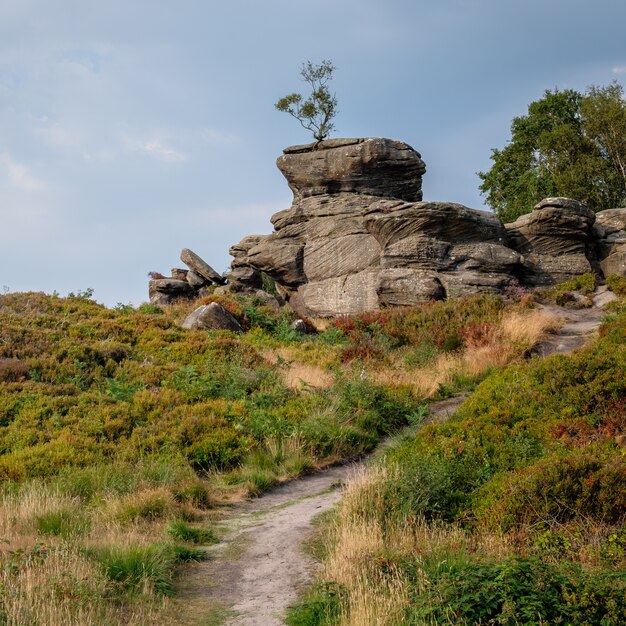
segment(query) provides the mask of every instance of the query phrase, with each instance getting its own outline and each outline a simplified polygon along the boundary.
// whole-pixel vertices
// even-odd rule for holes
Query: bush
[[[233,430],[222,428],[211,431],[187,448],[187,457],[193,468],[197,470],[224,470],[234,467],[240,463],[250,446],[250,442],[241,436]]]
[[[497,624],[512,626],[519,624],[603,624],[616,626],[626,621],[626,578],[622,575],[586,573],[574,566],[551,566],[532,559],[511,558],[495,563],[483,564],[471,561],[464,567],[447,571],[445,564],[437,564],[437,571],[432,572],[430,591],[418,598],[418,605],[409,611],[406,624],[436,623],[441,624]]]

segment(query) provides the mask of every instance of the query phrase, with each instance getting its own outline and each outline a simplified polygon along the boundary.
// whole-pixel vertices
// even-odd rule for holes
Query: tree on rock
[[[573,90],[545,91],[543,98],[529,105],[527,115],[514,118],[511,125],[511,141],[502,150],[494,149],[491,156],[494,164],[488,172],[480,172],[481,192],[487,196],[487,201],[503,221],[513,221],[522,214],[529,212],[538,201],[548,196],[562,196],[576,198],[596,211],[626,205],[626,106],[621,85],[614,83],[606,87],[590,87],[584,95]]]
[[[324,141],[334,128],[333,119],[337,112],[337,98],[330,93],[327,84],[332,79],[332,75],[336,68],[330,60],[324,60],[321,64],[315,65],[308,61],[302,65],[300,74],[303,80],[311,86],[311,93],[305,101],[300,93],[292,93],[280,99],[275,105],[277,110],[288,113],[300,122],[303,127],[312,132],[316,142]]]

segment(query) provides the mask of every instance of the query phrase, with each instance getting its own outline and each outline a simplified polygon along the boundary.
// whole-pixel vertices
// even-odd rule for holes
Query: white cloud
[[[62,126],[57,123],[38,129],[34,132],[45,140],[44,141],[52,147],[66,151],[76,151],[82,147],[84,140],[82,133]]]
[[[83,160],[87,162],[96,162],[102,163],[109,162],[113,161],[116,157],[115,152],[110,150],[99,150],[91,152],[83,152],[82,155]]]
[[[6,152],[0,154],[0,164],[3,168],[7,176],[11,186],[22,191],[31,192],[37,192],[43,190],[46,186],[44,182],[32,174],[27,166],[18,162]]]
[[[626,73],[626,65],[622,65],[624,66],[616,66],[612,68],[612,72],[615,74],[622,74]]]
[[[226,132],[211,128],[207,128],[202,131],[200,135],[205,142],[214,145],[231,145],[241,143],[241,138],[237,134]]]
[[[133,152],[141,153],[162,162],[180,162],[188,160],[188,155],[165,144],[162,140],[157,138],[148,140],[140,140],[125,138],[126,148]]]

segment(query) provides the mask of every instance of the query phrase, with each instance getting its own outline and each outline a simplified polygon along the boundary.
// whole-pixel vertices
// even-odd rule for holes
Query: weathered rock
[[[228,275],[228,285],[231,291],[247,291],[251,289],[256,289],[261,287],[262,283],[262,277],[260,271],[248,265],[242,265],[239,267],[235,267]]]
[[[622,208],[617,208],[601,211],[595,214],[597,224],[612,228],[618,231],[626,231],[626,207]]]
[[[333,238],[324,237],[309,241],[304,249],[303,268],[307,281],[322,280],[330,276],[334,276],[357,273],[371,266],[379,264],[381,248],[375,238],[368,234],[362,235],[348,235],[343,237]]]
[[[171,277],[175,279],[180,280],[186,281],[187,280],[187,276],[188,270],[179,268],[172,268],[171,271]]]
[[[297,319],[291,324],[291,328],[292,330],[301,334],[307,334],[308,330],[305,321],[301,319]]]
[[[201,276],[194,271],[190,269],[187,273],[187,281],[193,288],[198,289],[206,285],[208,281],[202,276]]]
[[[335,277],[331,277],[321,281],[311,282],[300,286],[297,291],[297,297],[290,298],[289,303],[298,312],[308,317],[331,317],[343,314],[355,314],[380,308],[377,293],[379,272],[375,270],[366,270],[358,273]]]
[[[433,300],[443,300],[446,296],[445,290],[436,272],[406,268],[390,268],[382,270],[379,274],[379,283],[377,289],[378,300],[381,306],[409,306],[421,302]]]
[[[149,290],[150,294],[156,292],[176,297],[184,298],[193,296],[194,292],[193,288],[185,281],[172,278],[166,278],[164,279],[151,280],[149,283]]]
[[[490,294],[503,293],[508,288],[512,281],[512,277],[506,273],[488,272],[467,270],[440,273],[439,276],[448,298],[454,298],[479,294]]]
[[[186,248],[181,251],[180,259],[194,272],[208,281],[220,285],[225,283],[225,279],[201,258],[194,252]]]
[[[303,268],[304,244],[297,242],[276,240],[273,236],[268,236],[262,240],[254,247],[250,249],[247,259],[248,263],[259,270],[265,272],[275,280],[288,286],[298,286],[306,281]]]
[[[622,251],[614,252],[601,262],[600,265],[605,276],[612,274],[616,274],[622,276],[626,276],[626,248]]]
[[[479,211],[454,203],[428,202],[416,202],[418,203],[400,205],[385,211],[377,211],[366,216],[365,222],[368,229],[377,239],[383,248],[409,236],[417,234],[452,243],[488,242],[505,243],[507,237],[503,224],[495,214],[485,211]]]
[[[450,249],[447,256],[447,264],[441,268],[447,271],[462,271],[473,270],[484,273],[497,273],[506,274],[507,278],[522,266],[524,260],[522,256],[513,250],[501,244],[495,243],[471,243],[454,245]]]
[[[626,208],[604,210],[596,214],[596,222],[592,228],[596,243],[595,247],[602,272],[606,276],[610,274],[626,275]]]
[[[287,148],[276,164],[287,179],[296,199],[326,194],[353,193],[416,201],[422,199],[421,180],[426,168],[419,153],[403,142],[380,138],[338,139]]]
[[[277,162],[295,196],[291,207],[273,215],[274,234],[250,237],[231,248],[233,259],[229,288],[251,291],[252,282],[260,280],[261,271],[275,280],[278,292],[302,315],[323,317],[364,312],[386,306],[410,305],[427,300],[481,293],[505,293],[511,285],[538,286],[554,284],[588,271],[623,272],[626,234],[620,229],[626,219],[626,208],[602,212],[595,227],[595,214],[579,201],[566,198],[548,198],[538,203],[532,212],[505,226],[493,212],[475,210],[452,202],[421,202],[421,178],[426,168],[418,153],[404,143],[383,139],[341,139],[286,149]]]
[[[532,212],[522,216],[515,223],[505,225],[508,232],[510,245],[524,256],[525,262],[521,280],[530,286],[549,285],[568,280],[576,275],[592,271],[593,267],[588,257],[592,242],[591,237],[595,214],[583,204],[575,200],[564,198],[547,198],[536,205]]]
[[[448,253],[452,247],[451,243],[423,235],[418,233],[401,239],[384,247],[381,259],[381,267],[386,268],[420,268],[426,270],[439,270],[447,265]]]
[[[223,307],[219,304],[214,302],[207,305],[203,305],[192,312],[182,323],[182,327],[186,329],[215,330],[227,330],[239,333],[243,332],[243,329],[237,320]]]

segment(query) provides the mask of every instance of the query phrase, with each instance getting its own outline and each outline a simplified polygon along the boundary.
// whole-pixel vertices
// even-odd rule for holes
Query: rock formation
[[[594,212],[578,201],[564,198],[547,198],[538,203],[530,213],[523,215],[513,223],[506,225],[509,238],[509,245],[524,256],[524,263],[521,278],[522,283],[529,286],[544,286],[569,280],[573,276],[594,270],[595,252],[592,241],[592,227],[596,218]]]
[[[594,226],[594,237],[596,244],[597,256],[601,269],[605,276],[611,274],[626,275],[626,208],[607,209],[596,214],[596,222]]]
[[[180,258],[187,265],[189,269],[172,268],[170,279],[153,272],[150,274],[152,278],[149,283],[149,297],[152,304],[161,305],[168,304],[183,299],[193,300],[205,294],[205,288],[211,285],[224,285],[226,280],[200,257],[191,250],[184,248],[181,252]]]
[[[505,226],[492,212],[474,210],[455,203],[422,202],[422,176],[426,169],[419,153],[403,142],[374,138],[368,139],[341,139],[287,148],[277,162],[295,196],[291,207],[272,216],[273,234],[247,237],[229,250],[234,257],[228,289],[246,291],[259,288],[261,271],[275,280],[282,295],[296,311],[308,316],[332,316],[469,294],[502,292],[512,285],[522,284],[529,287],[553,285],[588,271],[626,273],[626,209],[607,210],[597,215],[578,201],[564,198],[549,198],[539,203],[532,212]]]
[[[294,195],[292,206],[272,216],[273,234],[248,236],[230,248],[232,263],[227,286],[220,289],[266,295],[262,293],[263,273],[273,279],[282,297],[301,315],[319,317],[358,313],[388,306],[411,305],[424,301],[480,293],[501,293],[514,286],[550,286],[586,272],[626,274],[626,208],[595,213],[577,200],[548,197],[512,224],[503,224],[495,214],[452,203],[422,201],[422,177],[426,169],[420,154],[405,143],[379,138],[338,139],[287,148],[276,162]],[[172,278],[150,281],[151,300],[158,303],[181,297],[197,297],[208,284],[221,284],[224,279],[190,251],[183,251],[181,258],[190,269],[173,271]]]

